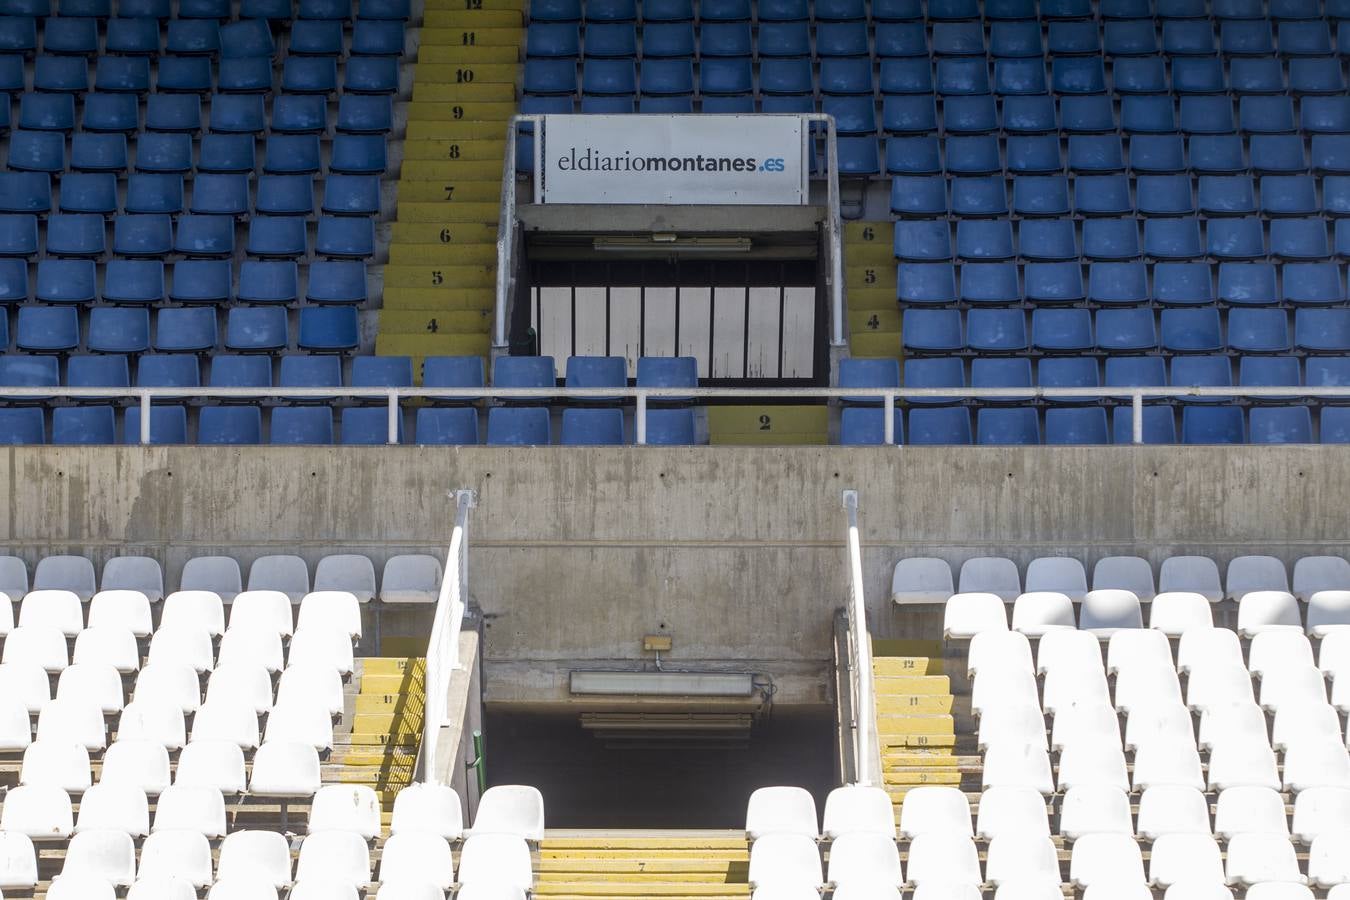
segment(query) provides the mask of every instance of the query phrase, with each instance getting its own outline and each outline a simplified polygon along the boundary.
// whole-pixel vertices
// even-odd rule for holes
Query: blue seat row
[[[202,20],[183,18],[170,20],[165,28],[155,19],[66,15],[42,23],[30,16],[0,16],[0,52],[30,54],[39,50],[38,34],[42,33],[41,51],[50,54],[107,54],[115,56],[203,55],[236,58],[274,57],[277,50],[270,31],[250,22],[221,25],[212,17]],[[358,19],[351,28],[351,56],[401,56],[404,52],[404,24],[398,19]],[[292,23],[287,52],[302,55],[341,56],[344,48],[343,22],[338,20],[296,20]],[[105,37],[99,41],[99,24]],[[405,0],[393,0],[392,7]]]
[[[1213,307],[1163,309],[1160,313],[1141,307],[1092,311],[1080,308],[1035,309],[1030,316],[1017,308],[976,308],[964,313],[954,309],[905,309],[902,325],[903,347],[908,354],[949,354],[963,351],[976,354],[1069,353],[1096,351],[1109,354],[1166,352],[1171,353],[1286,353],[1296,350],[1308,353],[1350,353],[1350,308],[1299,309],[1294,313],[1292,330],[1288,312],[1274,308],[1235,308],[1223,314]]]
[[[155,66],[148,57],[103,57],[97,62],[92,90],[135,97],[149,93],[153,84],[159,92],[210,94],[214,90],[222,94],[265,93],[278,88],[287,94],[326,95],[341,90],[361,94],[392,94],[398,90],[398,60],[387,56],[355,56],[345,62],[341,79],[335,56],[287,56],[278,81],[269,58],[224,59],[215,64],[209,57],[162,57]],[[36,92],[67,94],[73,97],[85,94],[91,87],[88,64],[82,57],[43,56],[36,57],[31,88]],[[21,56],[5,56],[0,64],[6,90],[22,92],[25,85]]]
[[[223,20],[231,18],[233,4],[228,0],[181,0],[177,4],[167,0],[117,0],[115,10],[112,0],[57,0],[3,0],[0,4],[0,15],[43,18],[57,14],[61,16],[103,18],[114,16],[121,18],[163,20],[174,18],[194,18]],[[381,20],[407,20],[410,7],[408,0],[362,0],[358,6],[350,0],[299,0],[298,6],[290,0],[242,0],[238,9],[240,22],[234,23],[240,34],[255,34],[251,26],[258,24],[249,20],[289,20],[293,18],[346,21],[352,19],[354,10],[357,18]]]
[[[1126,444],[1132,442],[1132,410],[1120,407],[1110,412],[1101,407],[1051,408],[1043,412],[1031,407],[983,408],[975,412],[973,430],[971,411],[963,407],[912,408],[907,415],[895,410],[895,443],[926,444]],[[1318,414],[1320,432],[1314,438],[1313,413],[1305,406],[1243,408],[1222,405],[1182,407],[1178,431],[1175,409],[1167,406],[1146,406],[1143,412],[1144,442],[1152,444],[1184,444],[1291,443],[1350,443],[1350,407],[1325,407]],[[883,444],[884,411],[873,407],[846,407],[841,414],[840,442],[844,444]],[[901,427],[907,417],[908,431]]]
[[[264,440],[263,410],[256,406],[206,406],[197,413],[196,444],[257,444],[290,445],[339,444],[354,445],[388,443],[387,410],[381,407],[348,407],[336,412],[329,406],[278,406],[269,411],[269,427]],[[50,430],[44,410],[37,407],[0,408],[0,444],[134,444],[140,441],[141,410],[133,406],[120,416],[112,405],[57,407],[50,412]],[[490,445],[544,445],[555,443],[547,407],[495,407],[487,411],[486,443]],[[416,410],[411,444],[480,444],[479,411],[463,408],[424,408]],[[562,413],[557,443],[568,445],[618,445],[632,442],[625,435],[624,413],[617,409],[568,409]],[[654,409],[647,413],[646,442],[655,445],[686,445],[696,442],[693,409]],[[151,443],[178,444],[189,443],[189,411],[182,405],[155,405],[150,414]],[[405,441],[402,421],[397,428],[400,442]]]
[[[319,352],[343,352],[355,349],[359,342],[358,313],[354,307],[304,307],[298,311],[295,340],[291,338],[290,315],[281,306],[235,307],[224,311],[224,340],[219,338],[217,310],[208,306],[163,308],[152,315],[143,307],[92,306],[81,329],[81,313],[75,306],[19,306],[14,327],[14,346],[20,351],[31,353],[71,353],[83,348],[90,352],[127,354],[154,351],[169,353],[210,353],[219,348],[240,352],[280,352],[292,347]],[[9,314],[0,314],[0,347],[9,345]]]
[[[1294,218],[1265,220],[1248,217],[1201,220],[1193,216],[1153,216],[1141,220],[1134,218],[1096,218],[1077,223],[1069,217],[1017,223],[1019,243],[1013,244],[1013,223],[1005,219],[960,219],[955,225],[956,239],[953,246],[951,225],[947,219],[905,219],[895,224],[895,254],[900,260],[924,262],[944,261],[956,258],[971,260],[1005,260],[1018,255],[1030,260],[1057,260],[1081,257],[1090,261],[1135,260],[1142,256],[1158,260],[1197,260],[1210,256],[1220,260],[1253,260],[1268,257],[1296,261],[1328,260],[1334,255],[1345,255],[1350,243],[1350,232],[1341,220],[1333,225],[1334,244],[1329,239],[1328,224],[1323,218]],[[1085,203],[1101,199],[1085,193]],[[910,194],[907,202],[917,202],[917,196]]]

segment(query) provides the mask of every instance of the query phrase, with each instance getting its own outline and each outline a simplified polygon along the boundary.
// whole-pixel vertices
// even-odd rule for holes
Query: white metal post
[[[401,413],[398,401],[399,397],[397,390],[390,390],[388,394],[387,407],[387,443],[392,445],[399,443],[399,428]]]
[[[895,396],[889,393],[885,396],[883,405],[884,413],[883,437],[885,445],[894,445],[896,441],[894,425]]]
[[[1131,396],[1132,443],[1137,444],[1143,444],[1143,422],[1142,418],[1143,408],[1143,398],[1141,393],[1136,392]]]
[[[639,445],[646,445],[647,420],[647,399],[645,391],[637,392],[635,411],[635,443]]]
[[[142,445],[147,445],[151,443],[151,411],[152,407],[150,394],[147,392],[141,394],[140,403],[140,431],[139,440]]]
[[[874,783],[874,750],[872,744],[872,730],[875,717],[871,647],[866,622],[865,600],[862,577],[860,544],[857,519],[858,497],[856,490],[849,489],[842,492],[842,502],[847,518],[847,541],[849,574],[849,603],[848,614],[850,642],[853,646],[852,666],[857,683],[856,707],[853,711],[855,727],[855,765],[856,783],[867,786]]]

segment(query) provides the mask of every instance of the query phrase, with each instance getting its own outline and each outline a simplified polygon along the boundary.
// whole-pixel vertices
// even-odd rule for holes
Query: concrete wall
[[[938,555],[957,563],[972,555],[1077,555],[1090,565],[1103,554],[1138,553],[1156,562],[1173,553],[1206,553],[1225,561],[1237,553],[1268,552],[1290,561],[1304,554],[1350,552],[1350,454],[1335,447],[1051,448],[352,448],[5,448],[0,480],[8,505],[0,519],[0,544],[31,561],[54,552],[86,553],[99,561],[117,553],[149,553],[165,561],[170,589],[188,556],[230,553],[246,564],[261,553],[298,552],[312,563],[329,552],[368,552],[378,564],[399,551],[443,552],[454,510],[446,491],[469,486],[480,493],[471,531],[471,594],[484,613],[484,676],[488,702],[546,702],[566,699],[566,675],[574,666],[607,667],[653,659],[639,650],[642,634],[667,632],[675,641],[668,665],[710,665],[771,675],[779,703],[830,702],[831,615],[844,599],[842,488],[859,489],[868,596],[878,636],[906,636],[932,628],[931,616],[901,618],[888,604],[890,570],[902,555]]]

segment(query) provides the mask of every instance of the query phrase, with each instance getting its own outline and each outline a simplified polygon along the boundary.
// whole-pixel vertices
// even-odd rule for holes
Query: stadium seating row
[[[39,50],[38,35],[42,35],[41,50],[46,53],[79,53],[155,57],[163,53],[173,56],[217,55],[235,59],[273,56],[276,51],[275,38],[246,23],[245,28],[222,28],[220,21],[229,17],[210,15],[198,21],[189,14],[162,24],[157,17],[111,16],[111,4],[99,2],[68,5],[58,18],[40,22],[41,16],[26,15],[23,4],[9,6],[24,12],[6,16],[6,34],[0,52],[29,54]],[[358,18],[351,26],[350,52],[352,56],[399,56],[405,52],[401,17],[384,19]],[[300,55],[339,56],[344,52],[343,20],[303,19],[292,21],[287,50]],[[372,2],[367,9],[397,15],[399,3],[386,4],[381,11]],[[113,62],[109,68],[137,72],[139,64]],[[190,3],[179,12],[212,12],[204,5],[194,10]],[[99,43],[99,24],[105,34]],[[90,22],[96,25],[90,38]]]

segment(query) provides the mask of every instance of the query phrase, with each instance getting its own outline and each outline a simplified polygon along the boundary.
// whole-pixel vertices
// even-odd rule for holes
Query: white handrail
[[[458,649],[460,633],[468,596],[468,530],[469,512],[476,504],[476,494],[470,490],[459,490],[454,493],[456,505],[456,515],[425,659],[424,683],[425,687],[424,728],[421,755],[421,782],[433,784],[449,783],[436,768],[437,743],[446,718],[449,701],[449,683],[454,671],[460,667]]]
[[[918,399],[975,400],[1093,399],[1110,398],[1131,402],[1134,443],[1142,443],[1142,416],[1144,399],[1227,398],[1300,398],[1350,399],[1350,386],[1287,386],[1256,387],[1148,386],[964,388],[760,387],[597,387],[593,388],[421,387],[141,387],[129,388],[61,387],[0,387],[0,401],[61,399],[76,400],[133,398],[140,406],[140,444],[150,444],[153,400],[381,399],[389,407],[387,441],[391,444],[399,443],[399,401],[416,398],[465,401],[488,400],[537,400],[546,402],[571,400],[630,399],[635,402],[637,444],[645,444],[647,405],[652,400],[738,399],[753,402],[765,399],[818,400],[854,399],[879,402],[890,412],[897,401]],[[886,416],[884,443],[894,444],[893,416]]]
[[[874,746],[876,731],[871,645],[867,625],[858,528],[858,498],[856,490],[844,490],[841,496],[847,519],[848,583],[849,592],[848,615],[851,676],[856,689],[852,706],[853,720],[856,783],[865,786],[876,784],[877,751]]]

